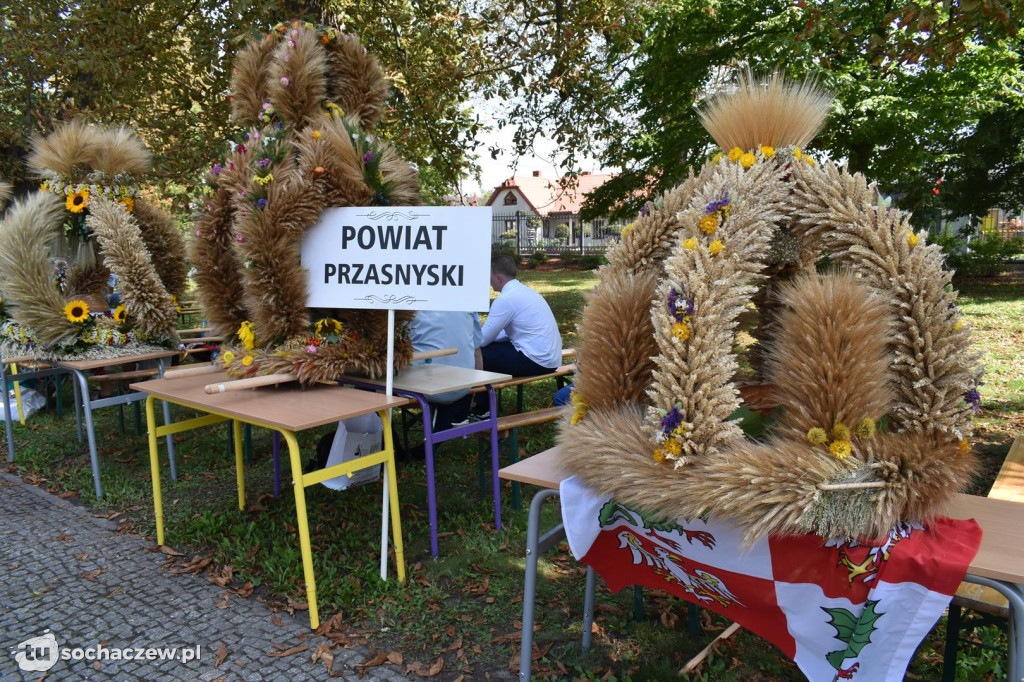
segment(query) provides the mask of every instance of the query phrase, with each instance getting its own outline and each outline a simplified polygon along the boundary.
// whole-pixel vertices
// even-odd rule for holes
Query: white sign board
[[[309,271],[308,306],[331,308],[434,310],[478,312],[488,310],[490,289],[491,208],[487,207],[348,207],[325,209],[320,222],[308,231],[301,248],[301,264]]]

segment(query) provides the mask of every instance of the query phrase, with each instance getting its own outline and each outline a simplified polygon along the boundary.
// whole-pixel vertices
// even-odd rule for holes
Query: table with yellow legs
[[[388,410],[408,403],[409,399],[330,385],[320,385],[303,389],[294,384],[258,389],[231,391],[209,395],[203,391],[206,385],[225,381],[224,374],[218,373],[148,381],[132,385],[133,389],[147,394],[146,409],[155,513],[158,544],[165,544],[158,446],[158,438],[230,420],[233,427],[239,503],[239,509],[245,509],[244,461],[241,432],[243,423],[278,431],[287,443],[293,480],[301,555],[309,605],[310,623],[312,630],[319,626],[315,581],[305,499],[305,489],[322,481],[374,466],[385,464],[383,497],[382,572],[386,566],[386,524],[390,514],[398,578],[403,583],[405,571],[392,434]],[[383,422],[384,447],[381,451],[308,474],[303,474],[296,432],[373,412],[379,414]],[[157,426],[154,405],[156,398],[207,414],[184,421]]]

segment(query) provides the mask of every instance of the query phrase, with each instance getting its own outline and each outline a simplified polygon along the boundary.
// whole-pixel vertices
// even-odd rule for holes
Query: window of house
[[[506,194],[503,202],[505,206],[516,205],[518,204],[518,200],[516,195],[513,191]]]

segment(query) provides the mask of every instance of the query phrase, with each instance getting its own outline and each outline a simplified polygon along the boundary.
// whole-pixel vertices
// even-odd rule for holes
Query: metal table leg
[[[5,433],[7,441],[8,457],[8,462],[14,462],[13,422],[9,402],[9,390],[7,380],[7,365],[3,365],[0,369],[0,392],[2,392],[2,398],[4,401],[4,413]]]
[[[978,576],[968,574],[963,578],[964,582],[969,582],[989,587],[1006,597],[1009,603],[1008,652],[1008,674],[1007,679],[1011,682],[1024,682],[1024,661],[1021,656],[1024,652],[1024,594],[1020,585],[1013,584]]]
[[[94,481],[94,488],[97,499],[102,498],[98,457],[92,413],[92,407],[88,387],[87,379],[82,371],[75,369],[70,369],[78,386],[81,398],[81,406],[83,410],[85,419],[85,426]]]
[[[565,538],[564,526],[559,524],[540,537],[540,512],[544,502],[551,497],[558,495],[558,491],[553,489],[543,489],[536,493],[531,502],[528,519],[525,578],[524,583],[520,668],[518,676],[520,680],[529,680],[532,665],[533,631],[535,612],[535,599],[536,583],[539,555],[551,546]]]

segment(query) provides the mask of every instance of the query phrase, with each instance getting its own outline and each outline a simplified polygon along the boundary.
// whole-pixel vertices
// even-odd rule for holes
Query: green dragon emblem
[[[857,657],[867,644],[871,642],[870,636],[877,629],[875,625],[878,619],[885,614],[874,611],[879,600],[867,600],[863,611],[858,618],[849,609],[820,607],[831,617],[829,623],[836,631],[835,638],[846,644],[845,648],[828,653],[826,658],[830,665],[838,671],[832,682],[852,679],[859,667],[859,662],[854,663],[850,668],[842,668],[843,660]]]

